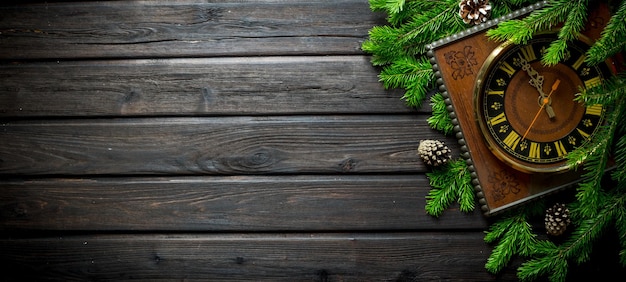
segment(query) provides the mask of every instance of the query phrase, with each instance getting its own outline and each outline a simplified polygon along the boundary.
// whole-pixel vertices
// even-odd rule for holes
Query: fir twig
[[[626,1],[622,1],[617,11],[610,19],[602,33],[601,38],[594,43],[587,53],[588,54],[587,61],[591,64],[596,64],[601,62],[621,51],[626,50],[626,40],[622,40],[626,37]]]
[[[510,20],[499,24],[497,28],[487,31],[487,36],[493,40],[502,41],[510,40],[517,44],[525,44],[532,36],[538,32],[545,31],[558,24],[564,22],[572,6],[572,0],[558,0],[556,1],[551,1],[542,9],[533,11],[532,13],[523,19]]]
[[[528,214],[521,212],[504,218],[499,221],[492,224],[484,239],[486,243],[498,243],[494,248],[484,267],[491,273],[498,273],[506,266],[515,255],[519,255],[528,256],[533,254],[534,247],[537,243],[536,235],[534,234],[530,225],[527,221]]]
[[[572,261],[578,265],[588,261],[595,241],[602,235],[602,231],[607,229],[615,219],[617,215],[623,214],[626,195],[622,194],[618,196],[607,198],[605,203],[607,203],[595,217],[579,221],[581,223],[572,234],[569,240],[563,244],[550,250],[543,250],[541,255],[529,260],[521,265],[518,270],[518,277],[523,281],[533,280],[541,276],[549,276],[550,281],[565,281],[567,275],[569,262]]]
[[[618,240],[619,238],[620,245],[619,260],[622,266],[626,267],[626,210],[625,203],[622,203],[621,209],[616,213],[615,220],[615,226],[617,231],[619,235]]]
[[[428,60],[424,57],[420,59],[416,59],[412,57],[402,57],[390,65],[383,69],[379,76],[380,80],[386,88],[402,88],[406,89],[405,93],[403,97],[410,105],[421,106],[421,103],[428,91],[432,87],[431,83],[434,79],[434,73],[431,65]]]
[[[438,130],[442,132],[446,135],[453,134],[454,126],[447,110],[447,105],[445,102],[445,98],[439,93],[435,93],[431,98],[432,115],[427,120],[427,121],[431,128]]]
[[[570,164],[577,168],[582,163],[586,172],[583,173],[583,180],[578,186],[576,196],[578,200],[577,206],[571,211],[575,217],[580,212],[580,218],[590,218],[594,217],[600,208],[602,203],[602,195],[601,184],[610,156],[610,149],[613,143],[613,138],[626,108],[626,92],[620,77],[616,77],[611,80],[591,89],[584,89],[576,100],[582,101],[588,105],[600,103],[606,103],[603,107],[608,108],[606,116],[606,124],[600,127],[598,132],[593,135],[592,141],[571,153],[568,157]]]
[[[440,216],[446,208],[447,208],[456,200],[460,203],[460,211],[469,212],[474,209],[475,203],[473,187],[471,184],[471,177],[465,160],[460,160],[449,161],[443,168],[436,168],[431,172],[427,174],[432,188],[426,198],[427,200],[425,208],[427,213],[434,216]]]
[[[542,9],[533,11],[530,15],[522,19],[511,20],[500,23],[498,27],[487,31],[487,36],[491,39],[499,41],[511,40],[514,44],[524,44],[536,34],[540,32],[546,31],[563,22],[563,26],[559,32],[558,37],[550,46],[542,58],[543,63],[549,65],[555,65],[564,58],[565,51],[568,42],[576,38],[585,25],[586,21],[588,4],[589,0],[556,0],[550,2]]]

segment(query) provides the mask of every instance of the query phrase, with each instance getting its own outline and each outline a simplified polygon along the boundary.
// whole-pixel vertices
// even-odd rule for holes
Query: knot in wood
[[[234,162],[229,162],[231,166],[235,166],[240,168],[249,169],[258,169],[265,168],[269,167],[273,165],[277,162],[277,157],[274,151],[269,149],[262,148],[252,152],[249,154],[244,156],[233,158]]]
[[[354,160],[350,158],[345,160],[340,165],[343,172],[349,172],[355,169],[357,162]]]
[[[267,163],[271,158],[270,153],[267,151],[263,150],[255,153],[249,158],[249,163],[254,166],[255,165],[261,165]]]

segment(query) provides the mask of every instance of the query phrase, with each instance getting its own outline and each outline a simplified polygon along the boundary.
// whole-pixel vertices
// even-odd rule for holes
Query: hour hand
[[[555,118],[555,113],[551,105],[551,101],[549,97],[544,93],[543,88],[544,77],[541,75],[520,55],[520,63],[522,70],[526,71],[528,75],[531,79],[529,80],[529,84],[535,88],[538,92],[540,96],[538,102],[538,104],[546,109],[546,113],[548,114],[549,118]]]

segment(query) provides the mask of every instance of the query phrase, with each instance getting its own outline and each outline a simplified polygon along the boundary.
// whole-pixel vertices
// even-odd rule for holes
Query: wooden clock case
[[[524,17],[533,11],[546,5],[547,1],[542,1],[497,19],[491,20],[462,32],[432,43],[428,45],[428,56],[435,72],[439,89],[445,99],[448,111],[455,126],[456,136],[461,147],[461,156],[466,159],[472,176],[472,181],[483,213],[488,216],[498,213],[513,207],[573,185],[579,181],[581,172],[571,170],[557,173],[528,173],[517,170],[504,163],[491,152],[483,137],[476,119],[476,113],[473,95],[478,72],[487,58],[502,42],[491,41],[485,35],[487,30],[506,20]],[[590,13],[589,20],[583,35],[594,40],[598,39],[610,17],[609,9],[605,6],[600,6]]]

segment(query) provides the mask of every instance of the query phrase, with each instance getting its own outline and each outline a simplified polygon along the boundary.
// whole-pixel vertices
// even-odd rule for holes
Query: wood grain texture
[[[146,175],[217,174],[221,175],[252,174],[371,173],[418,173],[428,171],[416,152],[420,138],[441,138],[438,132],[429,129],[421,117],[414,115],[374,115],[370,116],[302,116],[197,118],[131,119],[77,119],[6,121],[0,125],[0,174],[33,175]]]
[[[458,157],[457,141],[427,127],[430,108],[409,109],[401,99],[401,91],[383,91],[377,76],[379,72],[360,48],[372,27],[386,23],[384,14],[371,12],[367,0],[262,0],[210,1],[183,0],[179,1],[58,1],[27,4],[17,1],[0,4],[0,252],[4,281],[71,281],[515,281],[515,268],[496,278],[483,269],[491,248],[482,241],[488,222],[477,212],[463,215],[456,206],[437,219],[424,213],[425,197],[430,188],[425,173],[430,171],[415,153],[421,139],[443,139]]]
[[[0,230],[7,232],[35,230],[94,230],[137,230],[148,231],[152,230],[237,231],[241,232],[264,231],[291,231],[410,230],[481,229],[486,227],[480,213],[466,214],[451,210],[449,214],[437,220],[427,215],[423,209],[429,185],[422,175],[373,175],[369,176],[340,176],[212,177],[143,178],[44,179],[5,181],[0,182]]]
[[[278,234],[131,235],[65,236],[46,238],[0,240],[0,261],[10,273],[20,274],[19,278],[37,281],[49,279],[60,280],[114,280],[187,281],[191,280],[232,281],[487,281],[496,278],[477,266],[484,264],[489,252],[489,246],[481,242],[483,232],[462,232],[458,233],[432,233]],[[39,256],[25,255],[35,253]]]
[[[416,112],[399,101],[402,94],[398,91],[384,91],[367,56],[326,56],[322,57],[273,57],[239,58],[183,59],[45,62],[0,64],[0,117],[49,116],[162,116],[216,115],[245,115],[359,113],[409,113]],[[430,108],[426,107],[420,112],[429,112]]]
[[[342,1],[212,1],[201,3],[194,1],[167,2],[159,1],[113,1],[70,3],[43,3],[35,5],[0,6],[0,59],[34,59],[93,58],[134,58],[179,57],[285,55],[324,54],[362,54],[360,46],[367,36],[367,32],[372,26],[384,23],[384,16],[370,12],[367,1],[347,0]]]

